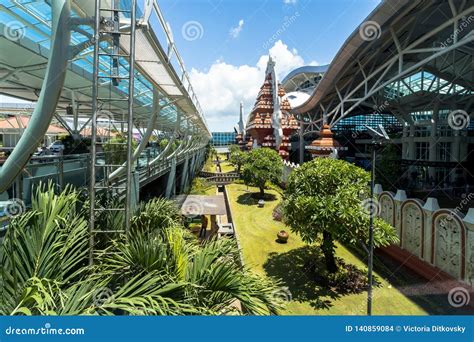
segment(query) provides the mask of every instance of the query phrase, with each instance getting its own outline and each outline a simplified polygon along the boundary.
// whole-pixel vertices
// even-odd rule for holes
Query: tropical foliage
[[[234,241],[229,239],[212,240],[201,245],[194,236],[182,227],[179,211],[172,202],[160,199],[141,205],[133,219],[129,237],[118,236],[107,243],[105,249],[96,252],[94,265],[88,264],[88,229],[86,207],[76,192],[69,187],[58,195],[49,187],[38,191],[33,199],[32,210],[23,215],[13,218],[0,249],[0,260],[2,267],[0,281],[0,315],[114,315],[118,314],[137,315],[229,314],[242,312],[235,309],[240,304],[246,314],[276,314],[280,305],[279,299],[274,296],[278,284],[254,275],[239,264],[237,248]]]
[[[239,146],[235,145],[233,145],[229,147],[230,153],[230,162],[236,169],[239,174],[242,168],[242,167],[247,161],[248,154],[242,151]]]
[[[104,150],[106,159],[108,164],[118,165],[124,163],[127,159],[127,136],[124,134],[116,134],[118,135],[108,140],[104,145]],[[138,145],[134,138],[132,139],[131,146],[132,151],[134,151]]]
[[[332,273],[337,272],[337,266],[334,255],[335,251],[334,239],[350,244],[355,245],[368,240],[370,209],[375,209],[377,203],[369,198],[369,186],[370,174],[358,167],[345,161],[326,158],[317,158],[312,161],[305,163],[290,174],[283,205],[284,219],[294,232],[299,234],[306,243],[320,242],[322,237],[321,248],[325,256],[327,269]],[[387,245],[396,241],[396,235],[393,228],[381,219],[375,218],[375,246]]]
[[[260,148],[251,150],[248,154],[247,160],[244,165],[243,174],[243,179],[247,185],[259,187],[260,195],[263,199],[264,195],[265,184],[268,182],[279,183],[281,179],[283,164],[282,160],[278,153],[274,150],[269,148]]]

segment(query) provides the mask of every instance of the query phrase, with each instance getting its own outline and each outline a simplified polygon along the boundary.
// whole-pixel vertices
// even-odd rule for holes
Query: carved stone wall
[[[465,271],[465,250],[466,246],[465,229],[463,223],[459,217],[451,210],[442,209],[437,211],[433,214],[432,233],[432,263],[437,267],[449,274],[458,279],[464,279]]]
[[[404,191],[399,189],[395,195],[390,192],[385,191],[377,184],[377,192],[379,200],[379,216],[394,227],[400,239],[400,246],[404,249],[420,259],[438,268],[457,279],[474,286],[474,208],[470,208],[466,217],[458,216],[454,210],[446,209],[440,209],[436,198],[427,198],[425,203],[417,199],[407,199]]]
[[[424,243],[425,243],[424,234],[424,219],[422,203],[417,200],[412,199],[408,199],[401,205],[401,232],[400,236],[402,248],[421,258],[423,257]]]
[[[382,192],[379,197],[379,203],[380,211],[379,216],[385,221],[395,227],[395,205],[393,197],[394,197],[393,193],[389,192]]]
[[[474,287],[474,232],[469,230],[468,234],[466,253],[466,268],[465,281],[469,284]]]

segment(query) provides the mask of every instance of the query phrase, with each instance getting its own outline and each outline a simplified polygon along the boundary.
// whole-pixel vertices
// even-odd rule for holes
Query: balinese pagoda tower
[[[312,159],[319,157],[327,157],[337,159],[340,151],[344,151],[348,149],[342,146],[338,141],[333,138],[333,134],[330,127],[327,122],[327,118],[325,115],[323,118],[323,124],[320,131],[319,138],[315,139],[310,145],[306,146],[306,150],[308,150],[311,155]]]
[[[265,80],[258,95],[253,109],[248,118],[245,132],[247,144],[252,139],[252,149],[258,146],[274,148],[281,155],[283,159],[288,159],[290,147],[289,137],[298,130],[299,126],[293,115],[290,112],[291,108],[289,102],[286,98],[286,94],[282,86],[278,83],[275,71],[275,63],[271,57],[269,57],[265,75]]]
[[[245,135],[245,128],[243,118],[243,104],[241,101],[240,106],[240,115],[238,125],[239,126],[235,128],[236,134],[237,132],[236,138],[236,142],[240,147],[243,150],[247,149],[246,148]]]

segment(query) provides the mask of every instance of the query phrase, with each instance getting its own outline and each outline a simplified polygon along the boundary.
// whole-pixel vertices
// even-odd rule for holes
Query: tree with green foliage
[[[109,164],[119,165],[127,161],[127,138],[126,134],[118,134],[114,137],[108,140],[104,145],[104,151],[107,162]],[[131,144],[132,152],[137,148],[138,144],[135,139],[132,138]]]
[[[243,168],[243,177],[245,184],[258,187],[260,191],[260,197],[263,198],[265,194],[264,195],[265,183],[270,182],[277,184],[281,181],[283,163],[281,158],[275,150],[263,147],[251,150],[246,157],[246,162]]]
[[[181,142],[179,139],[174,139],[174,140],[171,144],[171,145],[168,149],[168,153],[170,153],[176,150],[179,146]],[[159,146],[161,151],[165,150],[165,149],[169,143],[169,140],[166,138],[164,138],[159,141]]]
[[[230,162],[236,169],[239,174],[243,166],[246,163],[248,154],[240,149],[240,147],[236,145],[233,145],[229,147],[230,153]]]
[[[369,199],[369,188],[370,174],[364,170],[345,161],[326,158],[317,158],[309,162],[305,163],[290,174],[283,204],[284,221],[290,226],[293,231],[299,234],[306,243],[321,242],[321,249],[324,255],[327,271],[334,274],[337,270],[334,240],[353,245],[368,241],[370,211],[377,203]],[[397,237],[394,228],[379,218],[374,219],[374,242],[376,247],[388,245],[397,241]]]
[[[218,155],[217,151],[214,146],[210,145],[209,144],[208,150],[208,154],[211,159],[211,160],[215,160],[216,159]]]
[[[401,168],[402,164],[401,163],[401,146],[394,144],[388,144],[385,146],[383,146],[383,151],[377,152],[377,155],[381,157],[377,160],[376,167],[375,179],[376,183],[381,184],[384,190],[391,191],[396,191],[396,189],[399,184],[397,184],[397,180],[399,180],[402,173]]]

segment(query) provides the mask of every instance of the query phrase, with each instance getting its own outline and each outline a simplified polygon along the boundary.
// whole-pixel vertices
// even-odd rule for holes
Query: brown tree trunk
[[[260,198],[263,199],[265,194],[264,191],[264,186],[260,186],[259,188],[260,192]]]
[[[326,267],[328,272],[331,273],[335,273],[337,270],[337,266],[335,258],[335,248],[333,240],[331,233],[327,232],[328,231],[323,231],[323,242],[321,247],[325,258]]]

